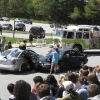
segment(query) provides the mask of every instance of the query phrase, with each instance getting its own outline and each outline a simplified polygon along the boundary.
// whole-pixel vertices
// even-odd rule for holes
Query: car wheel
[[[23,30],[24,31],[27,29],[24,27]]]
[[[45,36],[44,34],[42,38],[45,38]]]
[[[57,72],[59,72],[61,70],[61,66],[58,64],[57,68]]]
[[[21,66],[21,69],[20,67],[19,72],[22,72],[26,70],[26,64],[24,62]]]
[[[9,30],[12,30],[12,27],[9,27]]]
[[[84,63],[84,61],[81,61],[80,66],[81,67],[83,67]]]

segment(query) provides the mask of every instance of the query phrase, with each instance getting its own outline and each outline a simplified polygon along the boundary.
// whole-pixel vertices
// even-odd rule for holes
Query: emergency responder
[[[26,50],[26,40],[22,40],[19,45],[19,48],[23,50]]]
[[[32,61],[31,57],[27,51],[25,51],[22,55],[22,56],[24,60],[27,65],[27,68],[31,70],[35,69],[34,68],[34,63]]]
[[[7,50],[12,48],[11,42],[9,41],[8,40],[8,44],[5,45],[4,50]]]

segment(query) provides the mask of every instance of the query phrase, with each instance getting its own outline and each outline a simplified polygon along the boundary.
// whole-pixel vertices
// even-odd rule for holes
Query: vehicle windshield
[[[55,36],[62,37],[63,36],[63,32],[65,31],[61,30],[55,30],[54,35]]]
[[[12,50],[8,50],[4,51],[1,55],[3,56],[6,56],[10,54]]]
[[[21,53],[17,50],[19,49],[17,49],[13,51],[11,50],[7,50],[5,51],[0,55],[5,56],[7,57],[8,55],[11,57],[16,57]],[[9,54],[10,54],[11,55],[9,55]]]
[[[8,26],[10,24],[3,24],[3,26]]]
[[[22,24],[16,24],[16,26],[22,26]]]
[[[64,53],[64,51],[59,51],[59,58],[63,58],[62,57]],[[49,53],[45,56],[48,57],[50,55],[52,55],[52,53],[53,51]]]

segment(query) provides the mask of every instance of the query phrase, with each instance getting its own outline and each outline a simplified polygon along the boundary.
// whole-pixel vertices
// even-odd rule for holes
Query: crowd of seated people
[[[98,64],[95,68],[90,67],[85,65],[77,72],[67,71],[66,74],[60,74],[57,80],[53,74],[49,74],[46,78],[44,78],[41,76],[35,76],[33,79],[34,86],[31,89],[31,85],[27,82],[23,80],[19,80],[14,83],[14,84],[12,83],[8,84],[7,88],[11,96],[7,98],[9,98],[9,100],[100,100],[100,67]]]

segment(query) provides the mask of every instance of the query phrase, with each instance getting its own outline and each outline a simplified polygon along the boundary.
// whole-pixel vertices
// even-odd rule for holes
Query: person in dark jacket
[[[8,40],[8,44],[5,45],[4,50],[7,50],[12,48],[11,42],[9,41]]]

